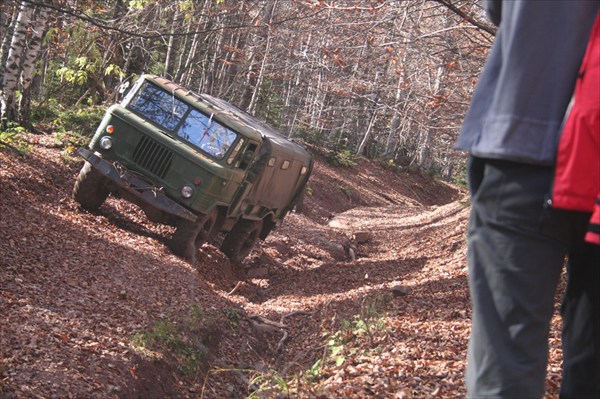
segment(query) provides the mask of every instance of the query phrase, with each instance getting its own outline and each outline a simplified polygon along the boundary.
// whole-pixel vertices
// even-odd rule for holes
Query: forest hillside
[[[453,147],[496,31],[477,0],[2,0],[0,6],[0,399],[41,398],[454,398],[464,396],[464,368],[471,313],[466,276],[466,228],[470,205],[465,186],[466,155]],[[242,262],[233,265],[221,251],[223,236],[202,245],[195,266],[172,254],[166,243],[183,242],[178,253],[185,253],[200,235],[210,235],[225,213],[207,215],[200,209],[186,220],[202,217],[204,231],[194,230],[190,241],[170,240],[186,230],[152,223],[138,207],[110,196],[95,212],[84,212],[71,197],[82,162],[75,149],[88,145],[106,109],[121,100],[143,74],[150,74],[195,92],[225,100],[272,126],[285,137],[304,145],[316,159],[303,201]],[[546,398],[557,398],[561,358],[557,312],[550,334],[550,357]],[[228,159],[208,159],[216,169],[244,156],[240,139]],[[96,200],[97,185],[88,184],[88,205]],[[144,187],[145,193],[160,192],[164,183]],[[175,94],[171,95],[170,118],[175,115]],[[229,174],[219,183],[222,191],[231,180]],[[260,203],[245,210],[263,212]],[[163,134],[153,119],[154,133]],[[195,175],[195,186],[205,181]],[[259,149],[257,142],[245,148]]]
[[[211,243],[201,247],[201,260],[194,268],[171,253],[164,244],[173,231],[148,222],[142,212],[127,202],[111,198],[95,214],[82,211],[70,196],[81,162],[65,150],[55,134],[23,134],[28,152],[0,149],[0,398],[82,397],[91,398],[366,398],[455,398],[464,394],[463,378],[470,311],[465,265],[465,233],[469,202],[464,189],[415,173],[409,173],[361,157],[355,166],[341,167],[327,163],[328,153],[313,147],[316,163],[302,213],[293,213],[240,265],[234,265]],[[552,329],[548,397],[554,397],[560,376],[559,334],[556,319]]]

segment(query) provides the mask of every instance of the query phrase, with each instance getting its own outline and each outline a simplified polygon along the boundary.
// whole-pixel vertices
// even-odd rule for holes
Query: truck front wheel
[[[182,219],[177,223],[176,230],[172,238],[169,243],[169,247],[172,252],[188,261],[193,265],[195,264],[199,247],[209,239],[213,232],[217,218],[217,212],[214,210],[206,215],[202,215],[194,222]]]
[[[79,203],[82,208],[88,211],[94,211],[98,209],[107,198],[109,194],[107,179],[96,170],[92,166],[89,162],[85,162],[76,180],[72,194],[74,200]]]
[[[254,246],[260,234],[262,225],[262,221],[255,221],[240,219],[226,236],[221,246],[221,250],[232,262],[237,263],[241,262],[250,252]]]

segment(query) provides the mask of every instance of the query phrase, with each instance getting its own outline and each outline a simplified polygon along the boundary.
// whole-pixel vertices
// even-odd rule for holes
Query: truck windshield
[[[128,107],[155,123],[167,130],[172,131],[179,123],[189,108],[190,107],[177,98],[171,93],[167,92],[156,86],[148,82],[144,82],[136,94],[129,103]]]
[[[214,120],[212,115],[207,115],[190,106],[172,94],[149,82],[145,81],[126,107],[132,110],[170,132],[174,132],[179,136],[213,157],[221,160],[238,137],[235,132]]]
[[[177,131],[177,135],[190,142],[208,154],[219,159],[223,158],[237,137],[235,132],[214,120],[212,114],[209,116],[196,109],[192,109]]]

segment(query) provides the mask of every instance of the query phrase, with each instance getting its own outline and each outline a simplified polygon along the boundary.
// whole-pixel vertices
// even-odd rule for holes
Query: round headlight
[[[105,150],[108,150],[112,148],[113,144],[113,142],[111,138],[107,136],[105,136],[100,139],[100,147]]]
[[[193,194],[193,189],[191,186],[187,185],[182,187],[181,192],[182,197],[188,199],[186,198],[190,198]]]

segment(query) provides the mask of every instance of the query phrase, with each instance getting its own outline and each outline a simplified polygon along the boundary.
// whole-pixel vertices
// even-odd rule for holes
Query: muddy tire
[[[240,219],[226,236],[221,246],[221,251],[234,263],[240,263],[250,252],[254,246],[259,236],[262,226],[262,221],[253,221]]]
[[[110,193],[107,179],[96,170],[92,166],[89,162],[86,162],[80,171],[75,183],[72,194],[72,198],[84,209],[91,212],[96,211],[106,199]]]
[[[181,257],[194,266],[197,259],[198,251],[201,245],[209,240],[209,238],[213,235],[217,219],[217,214],[216,210],[205,215],[199,216],[195,222],[182,219],[177,223],[176,230],[171,239],[168,245],[173,253]]]

